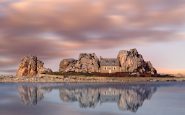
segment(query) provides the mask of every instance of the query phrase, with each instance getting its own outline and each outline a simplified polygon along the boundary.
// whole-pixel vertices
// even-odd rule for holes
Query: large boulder
[[[17,71],[16,76],[22,77],[23,76],[31,76],[29,77],[35,76],[40,73],[45,73],[52,72],[52,70],[44,67],[44,63],[42,61],[38,60],[36,56],[27,56],[23,57],[19,65],[19,67]]]
[[[60,72],[66,72],[70,69],[71,70],[74,66],[76,64],[77,60],[70,58],[72,59],[64,59],[60,62],[59,69]]]
[[[157,72],[155,68],[154,68],[150,62],[145,62],[142,55],[138,53],[139,52],[135,49],[131,49],[130,51],[122,50],[119,52],[118,57],[117,57],[120,62],[121,67],[121,71],[124,72],[129,72],[133,73],[134,72],[145,73],[156,74]]]
[[[60,68],[59,70],[63,72],[82,72],[86,73],[99,72],[99,60],[95,53],[89,54],[85,53],[81,53],[78,60],[70,59],[66,59],[62,60],[60,64]]]

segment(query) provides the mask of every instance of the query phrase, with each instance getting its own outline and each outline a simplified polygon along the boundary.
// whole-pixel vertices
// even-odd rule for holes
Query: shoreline
[[[0,76],[0,83],[22,83],[26,82],[31,83],[132,83],[149,82],[172,82],[170,81],[177,82],[181,82],[185,81],[185,77],[110,77],[92,76],[85,76],[81,75],[77,76],[73,76],[73,75],[66,77],[62,75],[54,75],[42,74],[37,75],[39,76],[33,77],[25,77],[7,76]]]

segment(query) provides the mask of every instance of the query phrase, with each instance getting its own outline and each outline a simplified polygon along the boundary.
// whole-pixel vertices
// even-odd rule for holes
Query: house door
[[[112,73],[111,70],[112,69],[109,69],[109,73]]]

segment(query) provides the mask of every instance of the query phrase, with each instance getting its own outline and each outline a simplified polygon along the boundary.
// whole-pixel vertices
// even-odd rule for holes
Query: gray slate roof
[[[100,66],[120,66],[118,59],[114,58],[101,58],[100,61]]]

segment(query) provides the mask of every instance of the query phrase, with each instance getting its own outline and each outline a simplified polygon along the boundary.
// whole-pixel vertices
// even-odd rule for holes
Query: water
[[[124,115],[185,115],[185,83],[152,83],[148,84],[144,83],[138,84],[117,84],[119,83],[111,84],[85,84],[87,83],[79,84],[70,83],[60,84],[62,83],[48,84],[45,83],[41,84],[31,84],[27,83],[21,84],[10,84],[5,83],[0,85],[0,115]]]

